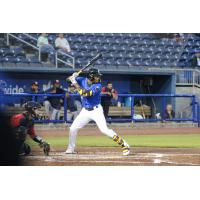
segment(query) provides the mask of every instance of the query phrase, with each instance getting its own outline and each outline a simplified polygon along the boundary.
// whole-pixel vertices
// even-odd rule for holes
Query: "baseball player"
[[[71,76],[68,78],[78,91],[81,96],[82,100],[83,107],[80,113],[71,125],[69,133],[69,142],[68,147],[65,153],[67,154],[71,154],[76,153],[75,149],[76,137],[78,130],[83,127],[87,124],[92,120],[95,121],[98,127],[102,133],[113,139],[117,144],[121,146],[123,153],[123,155],[129,155],[130,153],[130,148],[128,144],[119,136],[112,130],[107,127],[106,121],[103,112],[102,106],[100,105],[101,95],[101,75],[98,69],[92,68],[91,68],[87,74],[87,78],[81,77],[77,77],[78,75],[79,74],[75,73]]]
[[[47,98],[44,102],[45,110],[47,115],[50,120],[59,120],[60,118],[61,107],[63,102],[63,98],[62,97],[58,97],[50,96],[51,97],[47,97]],[[54,94],[64,94],[67,92],[61,88],[61,84],[59,80],[55,80],[53,84],[53,87],[45,91],[45,93]]]
[[[41,148],[43,148],[44,154],[47,155],[49,154],[50,149],[50,145],[46,142],[40,137],[35,134],[34,126],[34,122],[33,119],[36,118],[37,118],[37,111],[41,106],[39,103],[31,101],[30,101],[25,104],[25,112],[21,114],[17,114],[11,117],[10,123],[17,141],[19,151],[19,155],[26,155],[30,154],[31,150],[30,146],[27,144],[25,142],[27,134],[37,143],[38,143]]]

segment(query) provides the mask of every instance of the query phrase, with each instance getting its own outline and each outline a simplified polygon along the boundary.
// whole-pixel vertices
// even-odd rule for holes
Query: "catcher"
[[[35,134],[34,126],[34,122],[33,120],[34,118],[38,118],[39,115],[37,113],[38,109],[42,107],[41,106],[39,103],[31,101],[28,101],[25,105],[25,112],[21,114],[17,114],[11,117],[10,123],[13,130],[13,132],[16,138],[19,151],[19,155],[26,155],[30,154],[31,150],[30,146],[26,143],[25,142],[27,134],[37,143],[38,143],[41,148],[43,148],[44,153],[45,155],[49,155],[50,149],[50,145],[46,142],[40,137]]]

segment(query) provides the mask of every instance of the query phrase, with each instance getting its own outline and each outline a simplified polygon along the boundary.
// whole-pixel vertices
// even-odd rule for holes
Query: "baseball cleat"
[[[67,149],[65,152],[65,154],[76,154],[79,153],[75,151],[70,149]]]
[[[126,146],[122,148],[123,157],[124,156],[128,156],[130,153],[130,148],[128,144]]]
[[[128,148],[124,149],[123,150],[123,156],[128,156],[130,153],[130,149]]]

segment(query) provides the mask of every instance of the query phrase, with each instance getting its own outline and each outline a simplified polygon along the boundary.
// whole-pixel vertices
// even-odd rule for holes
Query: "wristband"
[[[34,141],[40,144],[44,143],[43,142],[43,139],[41,137],[37,136],[36,135],[33,139]]]

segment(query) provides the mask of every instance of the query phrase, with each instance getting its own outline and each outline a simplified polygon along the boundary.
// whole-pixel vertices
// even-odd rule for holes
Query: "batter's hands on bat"
[[[76,72],[71,75],[75,77],[75,78],[79,76],[79,73],[77,72]]]
[[[73,84],[77,84],[76,77],[72,75],[73,76],[71,76],[68,78],[71,82]]]
[[[77,79],[75,78],[79,76],[79,74],[80,73],[76,72],[74,73],[69,77],[65,80],[73,82],[71,80]]]

